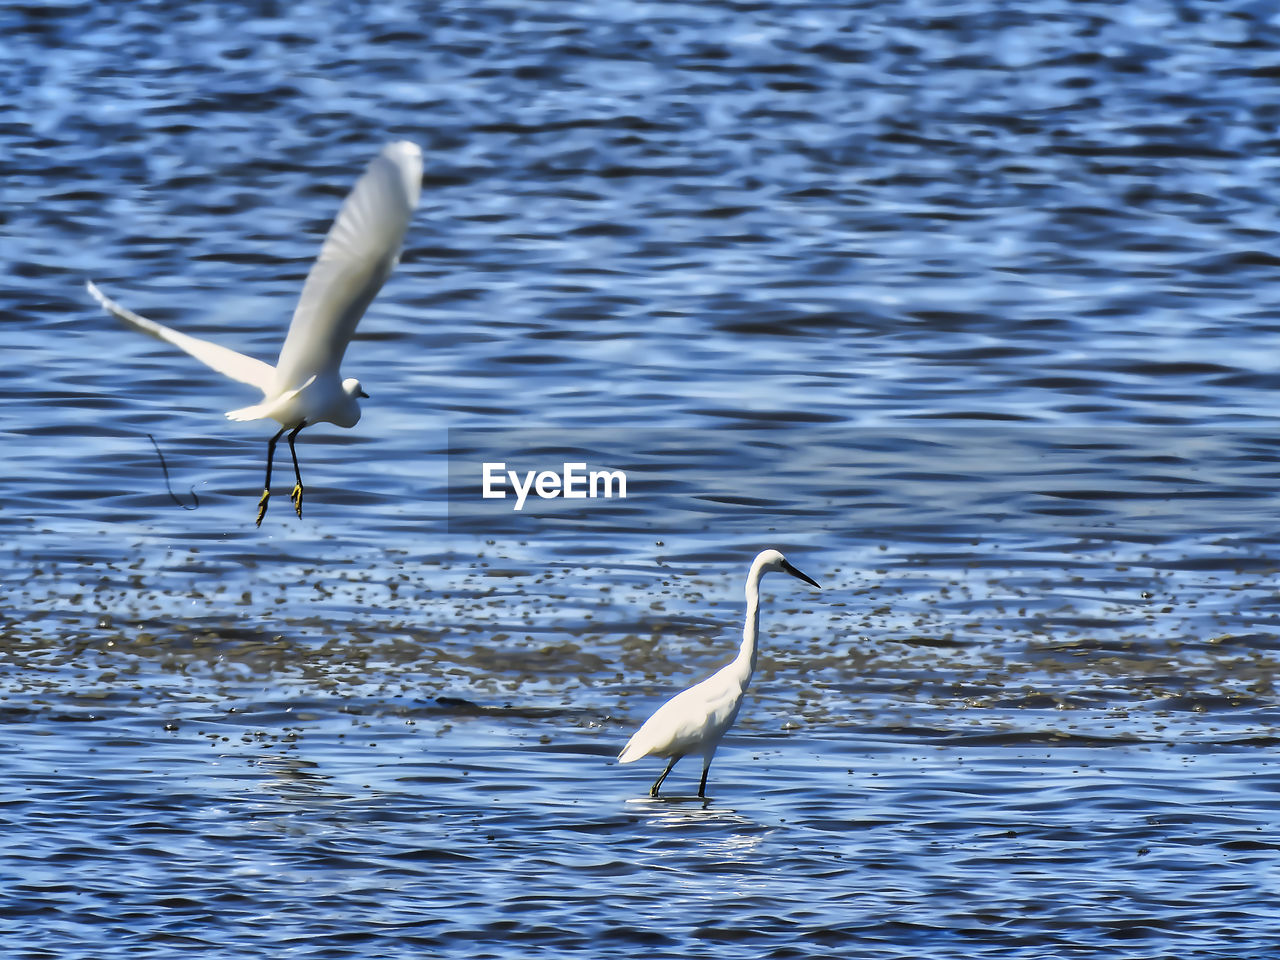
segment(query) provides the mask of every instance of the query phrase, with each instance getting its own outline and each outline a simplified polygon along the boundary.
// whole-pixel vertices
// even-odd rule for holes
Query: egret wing
[[[135,313],[109,298],[91,281],[86,281],[86,290],[105,310],[136,329],[176,346],[216,371],[230,378],[256,387],[266,393],[271,387],[276,372],[270,364],[214,343],[184,334]]]
[[[619,755],[619,762],[628,763],[650,754],[661,756],[681,755],[701,748],[708,736],[718,737],[723,719],[734,708],[735,692],[722,681],[721,674],[717,674],[675,695],[655,711],[627,743]]]
[[[326,370],[335,374],[358,322],[397,263],[404,236],[420,195],[423,156],[416,144],[402,141],[387,145],[370,164],[343,203],[305,283],[276,366],[276,388],[282,391]]]

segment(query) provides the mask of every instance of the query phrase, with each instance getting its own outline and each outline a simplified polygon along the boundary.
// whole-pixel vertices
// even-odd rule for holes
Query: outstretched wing
[[[270,364],[214,343],[184,334],[136,314],[107,297],[92,281],[86,281],[86,290],[108,312],[136,329],[176,346],[218,372],[230,378],[256,387],[266,393],[272,386],[276,371]]]
[[[336,376],[342,357],[358,322],[397,263],[404,236],[421,191],[422,155],[418,146],[406,140],[389,144],[370,164],[343,203],[305,283],[276,366],[276,390],[290,389],[308,378],[328,371]]]

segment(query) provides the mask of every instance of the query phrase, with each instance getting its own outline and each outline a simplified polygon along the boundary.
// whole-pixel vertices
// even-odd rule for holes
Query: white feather
[[[416,144],[404,141],[388,144],[370,164],[343,203],[306,280],[276,365],[276,390],[294,389],[309,376],[331,374],[336,376],[343,355],[361,317],[397,263],[403,239],[419,197],[422,171],[422,153]]]
[[[275,370],[270,364],[214,343],[184,334],[135,313],[107,297],[92,281],[86,281],[86,289],[105,310],[136,329],[178,347],[216,371],[230,378],[256,387],[265,393],[271,389],[275,376]]]

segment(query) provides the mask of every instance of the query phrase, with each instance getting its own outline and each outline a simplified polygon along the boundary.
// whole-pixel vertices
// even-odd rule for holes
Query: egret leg
[[[709,756],[704,762],[700,784],[698,794],[699,798],[705,798],[705,791],[708,773],[711,762],[711,758]]]
[[[268,442],[268,453],[264,490],[259,502],[256,525],[260,527],[266,512],[270,494],[272,468],[275,448],[278,441],[288,428],[282,427]]]
[[[291,431],[288,438],[289,446],[295,472],[296,485],[291,492],[291,498],[298,517],[302,518],[302,510],[303,488],[295,447],[295,439],[302,428],[307,425],[304,421]]]
[[[651,798],[658,798],[659,794],[659,788],[676,763],[679,757],[672,757],[665,769],[652,786],[650,792]]]

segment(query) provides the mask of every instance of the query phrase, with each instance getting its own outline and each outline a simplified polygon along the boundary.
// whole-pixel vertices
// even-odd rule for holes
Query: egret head
[[[813,586],[820,589],[820,585],[814,580],[791,564],[781,552],[769,548],[758,555],[753,566],[759,570],[761,575],[768,572],[784,572]]]
[[[359,398],[367,398],[368,394],[364,392],[359,381],[354,378],[348,378],[342,381],[343,402],[334,406],[329,413],[327,419],[339,426],[349,428],[356,425],[360,419],[361,413]]]

